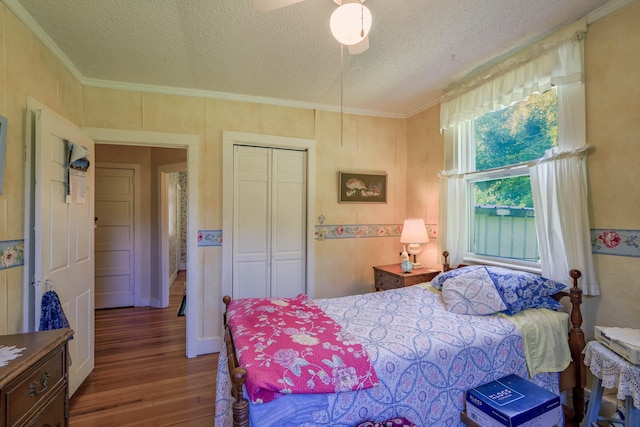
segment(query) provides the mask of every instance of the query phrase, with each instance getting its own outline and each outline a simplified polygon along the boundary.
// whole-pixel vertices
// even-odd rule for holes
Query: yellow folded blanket
[[[537,309],[527,309],[512,316],[501,314],[500,315],[514,322],[522,335],[525,355],[530,377],[532,378],[539,373],[546,372],[561,372],[568,366],[571,360],[570,350],[568,344],[568,314],[543,308]]]

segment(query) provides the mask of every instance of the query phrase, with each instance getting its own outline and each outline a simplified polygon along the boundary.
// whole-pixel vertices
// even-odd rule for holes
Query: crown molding
[[[305,109],[323,110],[333,112],[341,112],[340,107],[331,105],[321,104],[299,101],[239,94],[215,91],[154,85],[121,82],[97,79],[86,78],[82,81],[85,86],[101,88],[142,92],[182,96],[217,99],[241,102],[264,104]],[[392,118],[407,118],[407,115],[395,114],[370,110],[353,108],[349,109],[345,108],[343,113]]]
[[[423,104],[416,109],[412,111],[405,114],[403,118],[410,118],[422,112],[435,106],[440,104],[440,102],[441,97],[437,96]]]

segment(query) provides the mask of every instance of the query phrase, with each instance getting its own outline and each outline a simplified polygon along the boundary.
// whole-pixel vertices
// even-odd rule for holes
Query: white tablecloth
[[[624,401],[627,396],[633,397],[634,407],[640,409],[640,366],[634,365],[623,358],[597,341],[589,341],[583,352],[585,356],[584,364],[588,366],[593,374],[602,380],[603,387],[610,389],[617,388],[617,398]]]

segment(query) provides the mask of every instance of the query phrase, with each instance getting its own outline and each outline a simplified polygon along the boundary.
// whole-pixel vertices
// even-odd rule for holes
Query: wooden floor
[[[185,316],[176,316],[182,300],[185,278],[183,271],[170,289],[170,308],[160,309],[144,307],[97,310],[95,317],[95,369],[70,399],[70,427],[126,426],[213,426],[215,403],[215,391],[217,354],[187,359],[185,347]]]

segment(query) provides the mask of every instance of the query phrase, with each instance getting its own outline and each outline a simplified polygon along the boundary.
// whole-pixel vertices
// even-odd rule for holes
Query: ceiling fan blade
[[[362,53],[368,49],[369,47],[369,40],[367,35],[361,42],[360,42],[356,44],[348,46],[349,53],[353,55]]]
[[[281,8],[287,6],[300,2],[305,0],[252,0],[253,6],[257,11],[262,12],[267,12]]]

